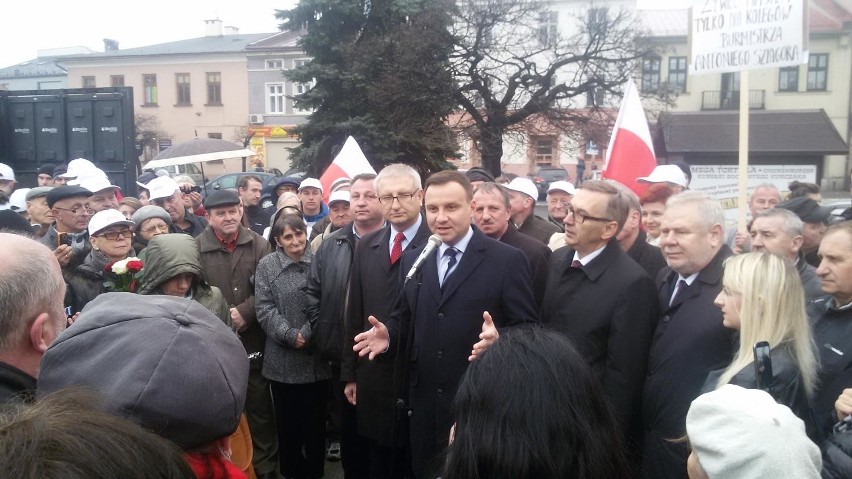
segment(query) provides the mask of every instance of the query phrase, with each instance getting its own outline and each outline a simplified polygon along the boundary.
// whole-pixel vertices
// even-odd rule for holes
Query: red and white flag
[[[636,182],[637,178],[649,175],[657,165],[655,154],[647,121],[635,83],[630,79],[627,83],[622,103],[612,132],[608,149],[606,155],[603,177],[620,182],[638,194],[643,193],[647,185]]]
[[[338,154],[333,161],[321,176],[320,181],[323,186],[325,200],[327,203],[329,195],[332,191],[342,188],[348,189],[350,179],[359,174],[368,173],[377,174],[365,156],[354,138],[349,136]]]

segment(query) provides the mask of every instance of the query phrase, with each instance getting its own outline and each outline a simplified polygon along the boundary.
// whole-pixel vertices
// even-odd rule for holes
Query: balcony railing
[[[741,95],[739,91],[702,91],[702,101],[701,110],[735,110],[739,108]],[[749,103],[749,109],[765,109],[765,90],[750,90],[748,99]]]

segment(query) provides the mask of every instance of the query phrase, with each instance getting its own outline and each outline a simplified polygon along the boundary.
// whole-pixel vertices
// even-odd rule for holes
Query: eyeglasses
[[[398,200],[400,203],[402,202],[411,200],[415,195],[418,190],[414,190],[413,192],[409,193],[401,193],[397,195],[385,195],[378,197],[379,201],[382,203],[386,203],[391,204],[394,200]]]
[[[110,241],[115,241],[121,238],[132,238],[132,230],[122,230],[120,231],[116,231],[108,232],[96,235],[96,237],[103,237]]]
[[[92,215],[96,212],[91,209],[83,207],[77,207],[69,209],[54,206],[53,209],[70,212],[71,214],[76,215],[81,214]]]
[[[567,215],[572,215],[577,223],[583,223],[588,220],[602,222],[610,222],[615,221],[611,219],[591,216],[581,212],[575,211],[573,207],[567,204],[566,209]]]
[[[158,231],[165,233],[167,233],[169,229],[168,225],[164,224],[160,224],[162,225],[155,225],[147,228],[143,230],[140,231],[143,233],[148,234],[152,234]]]

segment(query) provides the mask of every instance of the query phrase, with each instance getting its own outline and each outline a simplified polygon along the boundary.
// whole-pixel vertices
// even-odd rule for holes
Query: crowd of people
[[[852,213],[834,219],[814,184],[794,182],[786,199],[773,184],[758,185],[749,196],[747,231],[726,228],[721,203],[690,188],[688,165],[661,165],[641,181],[648,186],[641,195],[611,180],[553,181],[546,194],[547,216],[535,214],[539,191],[528,177],[494,178],[487,170],[439,171],[423,180],[417,170],[400,163],[354,177],[333,192],[315,178],[282,177],[272,188],[273,207],[261,207],[262,181],[245,174],[235,190],[218,190],[202,197],[190,178],[143,173],[134,196],[120,190],[95,164],[80,158],[63,167],[41,166],[34,188],[17,188],[14,170],[0,163],[0,375],[0,477],[322,478],[327,459],[340,459],[346,479],[596,478],[852,477],[852,220]]]

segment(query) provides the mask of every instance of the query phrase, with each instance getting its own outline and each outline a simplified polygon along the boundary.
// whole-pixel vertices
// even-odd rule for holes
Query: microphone
[[[409,281],[416,273],[418,269],[422,266],[426,259],[442,242],[440,238],[436,233],[428,237],[427,244],[413,264],[405,278],[405,282]]]

